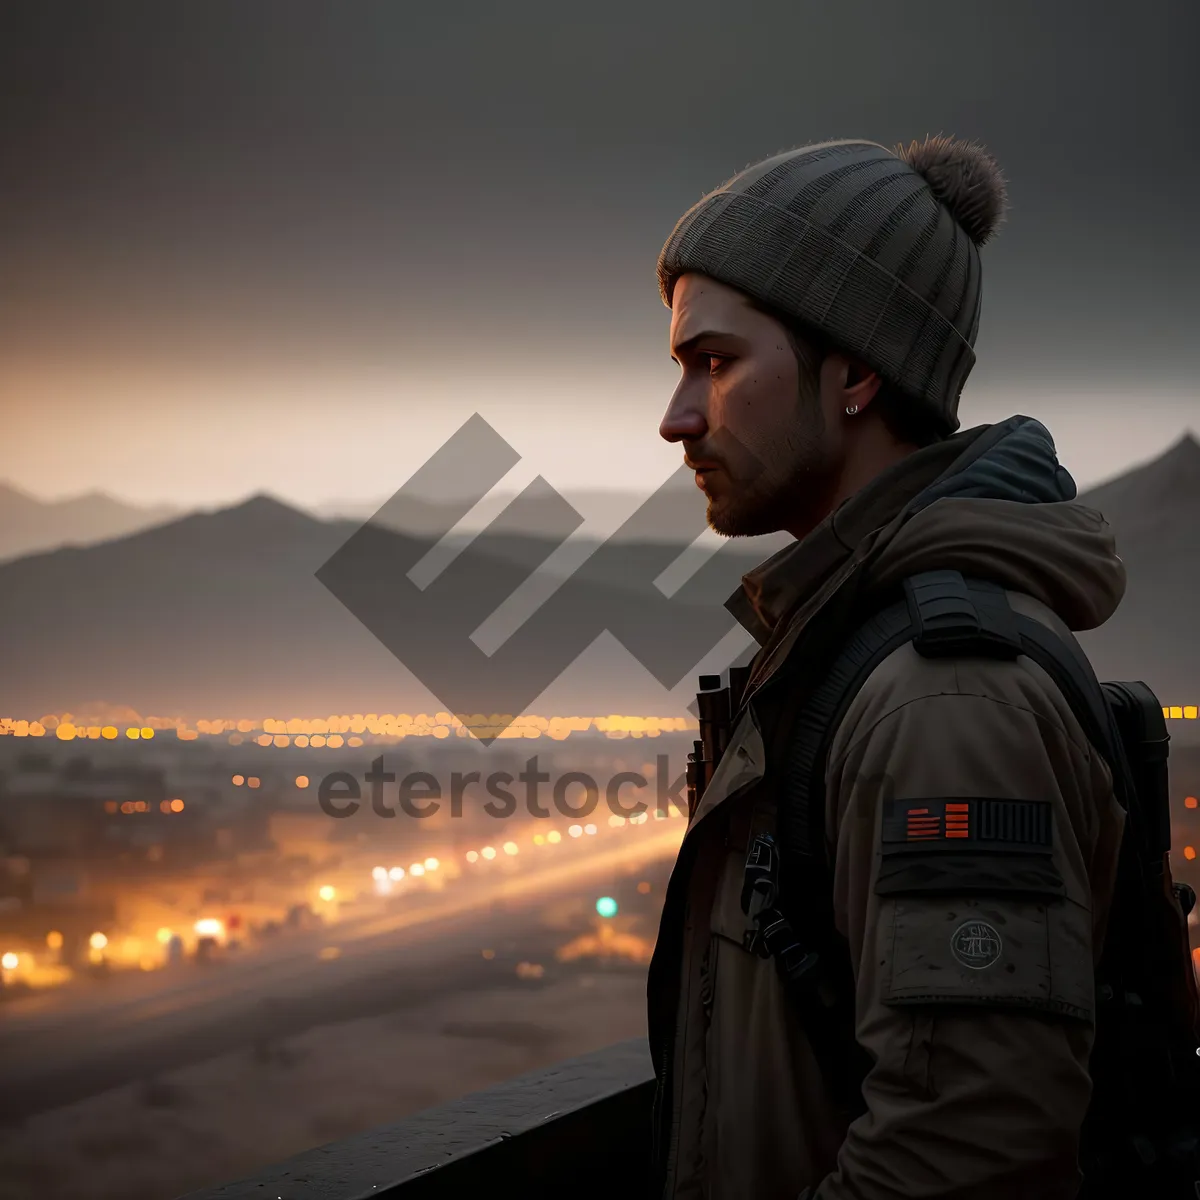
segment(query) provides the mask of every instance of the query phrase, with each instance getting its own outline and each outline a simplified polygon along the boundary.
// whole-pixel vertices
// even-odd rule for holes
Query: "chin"
[[[725,537],[760,536],[775,533],[784,528],[778,513],[774,511],[774,506],[736,501],[727,496],[710,499],[706,514],[707,525],[715,532]]]

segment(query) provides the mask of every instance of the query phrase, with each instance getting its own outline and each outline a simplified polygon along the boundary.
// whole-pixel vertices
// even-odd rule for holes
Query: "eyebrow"
[[[724,331],[714,329],[701,331],[675,346],[670,355],[672,360],[676,360],[676,356],[686,352],[693,348],[701,341],[708,338],[733,338],[738,341],[737,336]]]

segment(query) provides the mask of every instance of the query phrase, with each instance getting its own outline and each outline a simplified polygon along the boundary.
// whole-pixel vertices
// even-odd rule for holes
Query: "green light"
[[[605,896],[598,899],[596,903],[596,911],[601,917],[610,918],[614,916],[618,910],[617,902],[611,897]]]

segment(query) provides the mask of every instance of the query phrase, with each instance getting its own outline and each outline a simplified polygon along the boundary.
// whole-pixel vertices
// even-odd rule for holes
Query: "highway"
[[[236,959],[202,966],[190,962],[168,970],[132,973],[87,987],[55,989],[6,1004],[0,1011],[0,1058],[7,1087],[0,1091],[0,1122],[7,1122],[270,1038],[285,1038],[319,1025],[397,1011],[450,992],[516,984],[515,963],[519,960],[550,962],[564,935],[540,922],[543,910],[646,864],[672,858],[678,849],[683,824],[672,820],[533,851],[516,860],[446,880],[442,891],[416,886],[380,902],[372,912],[314,931],[292,933]]]

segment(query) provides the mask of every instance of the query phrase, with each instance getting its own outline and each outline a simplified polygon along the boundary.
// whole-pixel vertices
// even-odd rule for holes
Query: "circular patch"
[[[1000,935],[992,925],[980,920],[971,920],[960,925],[951,936],[951,948],[954,958],[965,967],[975,970],[981,970],[991,966],[999,960],[1003,947]]]

